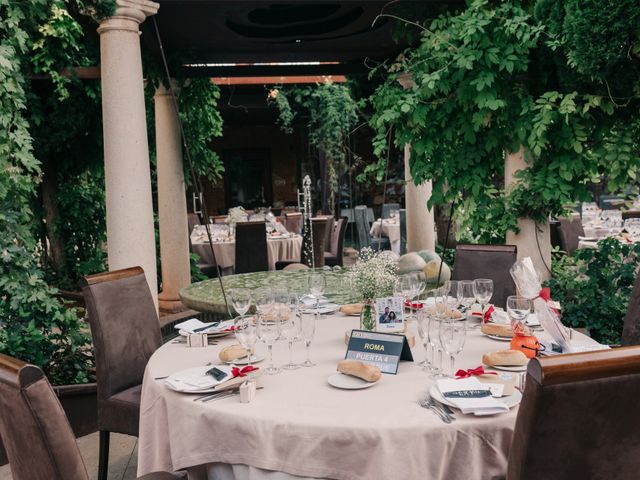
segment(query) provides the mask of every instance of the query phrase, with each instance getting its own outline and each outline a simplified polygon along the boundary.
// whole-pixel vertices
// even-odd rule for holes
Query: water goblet
[[[256,307],[257,313],[261,315],[268,314],[272,307],[273,301],[273,290],[269,287],[260,287],[254,291],[254,296]]]
[[[315,334],[316,319],[316,315],[309,314],[302,312],[300,316],[300,324],[301,336],[305,343],[306,349],[306,359],[302,366],[305,367],[311,367],[316,365],[310,360],[310,346]]]
[[[230,291],[230,295],[233,306],[237,313],[243,318],[251,306],[251,295],[250,291],[246,288],[235,288]]]
[[[450,357],[451,367],[451,377],[455,378],[455,358],[462,350],[464,346],[466,338],[466,323],[449,319],[441,319],[439,326],[439,337],[442,348]]]
[[[475,302],[474,283],[473,280],[463,280],[459,282],[459,294],[461,299],[460,303],[468,314],[471,307]]]
[[[484,308],[489,302],[492,296],[494,287],[493,280],[489,279],[475,279],[473,283],[473,289],[475,300],[480,304],[481,308],[481,312],[484,313]]]
[[[425,359],[417,364],[426,371],[433,371],[432,358],[433,355],[428,336],[428,328],[429,316],[424,308],[416,313],[417,318],[416,325],[418,334],[425,350]]]
[[[440,323],[443,319],[442,315],[433,314],[428,316],[428,327],[427,329],[428,341],[432,349],[432,369],[431,378],[443,378],[447,376],[443,373],[442,362],[443,350],[439,335]],[[436,363],[436,355],[438,359],[437,366]]]
[[[324,271],[320,271],[316,272],[311,272],[308,277],[308,285],[311,296],[315,298],[316,302],[315,309],[316,307],[316,314],[318,314],[319,302],[324,293],[326,289],[326,277]]]
[[[235,336],[239,343],[244,347],[247,352],[248,365],[251,366],[253,359],[255,358],[254,353],[255,345],[258,338],[257,328],[252,317],[239,316],[234,321],[234,330]]]
[[[528,334],[528,327],[526,327],[526,321],[531,312],[532,304],[530,299],[520,296],[515,295],[507,297],[506,308],[514,333]]]
[[[266,374],[271,375],[277,374],[281,372],[281,369],[275,366],[273,362],[273,346],[280,335],[280,322],[278,318],[272,315],[258,314],[257,327],[258,338],[268,346],[269,363],[265,371]]]
[[[300,368],[300,365],[294,364],[293,361],[293,342],[299,338],[301,333],[301,325],[300,318],[296,310],[287,308],[287,315],[280,318],[281,334],[283,339],[287,341],[289,350],[289,363],[283,366],[284,369],[291,370]]]

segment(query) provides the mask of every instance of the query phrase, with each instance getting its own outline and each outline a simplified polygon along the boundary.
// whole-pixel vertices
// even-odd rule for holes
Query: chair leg
[[[110,431],[99,431],[99,459],[98,476],[98,480],[107,480],[109,460],[109,451]]]

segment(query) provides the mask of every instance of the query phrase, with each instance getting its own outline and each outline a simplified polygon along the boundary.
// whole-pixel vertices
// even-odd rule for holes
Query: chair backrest
[[[189,235],[192,232],[195,226],[200,225],[200,221],[199,216],[195,213],[187,213],[188,221]]]
[[[314,218],[321,218],[326,219],[325,235],[324,240],[324,248],[326,252],[331,252],[332,246],[332,241],[333,233],[335,226],[335,219],[333,215],[326,215],[322,214],[324,215],[319,215]]]
[[[285,212],[285,218],[284,225],[287,231],[300,235],[302,231],[302,214],[297,212]]]
[[[400,205],[397,203],[384,203],[382,207],[382,217],[383,219],[390,218],[390,215],[391,211],[396,210],[400,210]]]
[[[629,219],[630,218],[640,218],[640,210],[628,210],[622,212],[622,216],[623,220]]]
[[[69,422],[59,401],[47,379],[39,368],[16,359],[0,354],[0,435],[8,456],[13,480],[88,480],[87,472]]]
[[[338,259],[338,264],[342,265],[343,256],[344,252],[344,242],[348,221],[347,217],[342,217],[336,221],[332,236],[331,243],[330,253]]]
[[[357,234],[358,234],[358,244],[360,249],[371,246],[370,229],[370,225],[367,219],[367,206],[356,206],[354,210],[354,214],[355,218]]]
[[[524,394],[517,416],[514,434],[509,454],[507,480],[565,480],[618,478],[623,479],[638,478],[640,470],[640,410],[637,405],[640,388],[640,347],[628,347],[576,354],[552,356],[531,360],[528,366]]]
[[[579,237],[586,235],[580,218],[578,214],[574,214],[571,218],[562,218],[558,219],[559,226],[558,229],[558,238],[561,250],[565,251],[568,255],[572,255],[578,247],[579,243]]]
[[[126,269],[85,276],[81,284],[87,308],[95,353],[99,410],[98,416],[100,422],[100,402],[126,389],[142,383],[144,371],[150,356],[162,345],[162,340],[158,315],[143,269],[139,266]]]
[[[407,253],[407,234],[406,213],[406,209],[401,209],[399,214],[400,218],[400,254],[402,255]]]
[[[241,222],[236,224],[235,259],[235,273],[247,273],[261,271],[268,271],[269,267],[265,221],[258,221],[254,222]]]
[[[315,268],[323,267],[325,263],[324,259],[325,243],[325,234],[327,226],[327,219],[324,217],[319,218],[315,217],[311,219],[312,225],[312,232],[313,236],[312,240],[313,246],[313,255]],[[309,265],[312,264],[308,258],[303,245],[302,259],[302,263]],[[306,231],[305,236],[306,238]]]
[[[485,278],[493,280],[494,285],[491,303],[499,307],[505,308],[507,297],[516,293],[515,285],[509,271],[510,267],[517,261],[517,247],[512,245],[457,244],[454,268],[452,279],[457,280],[473,280],[477,278]]]
[[[629,302],[624,322],[622,337],[622,346],[640,345],[640,274],[637,274]]]

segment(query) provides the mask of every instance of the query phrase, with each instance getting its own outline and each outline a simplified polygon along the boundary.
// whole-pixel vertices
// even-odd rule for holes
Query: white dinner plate
[[[206,371],[210,370],[213,366],[201,366],[177,372],[169,376],[164,382],[167,387],[171,390],[183,393],[192,393],[196,394],[201,393],[215,392],[215,386],[220,382],[216,382],[212,379],[214,383],[209,387],[200,388],[177,381],[176,378],[186,374],[192,374],[206,376]],[[226,380],[231,379],[230,375]]]
[[[522,395],[520,391],[514,388],[514,392],[512,395],[496,398],[498,397],[493,397],[498,401],[504,403],[507,408],[512,408],[520,403],[522,398]],[[437,387],[437,384],[433,384],[429,390],[429,394],[437,401],[451,407],[456,408],[450,401],[443,396]]]
[[[258,363],[262,361],[266,358],[266,353],[262,352],[256,352],[252,357],[250,363],[249,361],[249,357],[247,356],[231,361],[227,361],[224,363],[231,365],[245,365]]]
[[[498,341],[509,342],[510,342],[512,338],[510,337],[506,337],[489,334],[483,334],[487,337]]]
[[[332,375],[328,377],[328,382],[331,386],[342,389],[348,389],[348,390],[368,388],[372,386],[377,382],[368,382],[357,377],[340,373]]]
[[[487,367],[498,370],[514,372],[525,372],[527,369],[527,365],[517,366],[494,366],[492,365]]]

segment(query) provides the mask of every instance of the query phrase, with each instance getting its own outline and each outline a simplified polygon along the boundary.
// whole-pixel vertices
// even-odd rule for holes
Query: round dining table
[[[372,223],[372,226],[370,230],[370,235],[375,238],[380,236],[389,238],[390,246],[392,251],[400,256],[401,250],[401,236],[399,219],[379,219]]]
[[[369,388],[358,390],[340,390],[329,385],[327,379],[336,372],[337,363],[345,357],[345,332],[358,327],[360,319],[337,313],[317,319],[315,337],[311,345],[311,358],[315,366],[260,377],[256,398],[251,403],[240,403],[237,395],[209,402],[193,401],[199,396],[171,391],[162,378],[186,368],[218,363],[219,349],[236,341],[232,335],[219,340],[219,344],[202,348],[187,348],[184,342],[172,341],[159,348],[147,363],[142,389],[138,453],[138,475],[161,470],[185,470],[191,480],[290,480],[300,478],[325,478],[345,480],[462,479],[495,479],[505,475],[518,407],[500,415],[480,417],[456,412],[454,422],[447,424],[431,411],[420,406],[417,401],[427,393],[434,380],[414,362],[424,359],[424,349],[418,341],[412,351],[414,360],[400,362],[397,375],[385,375]],[[483,353],[509,348],[508,344],[485,337],[477,327],[468,330],[465,347],[457,361],[456,368],[474,368],[480,365]],[[289,361],[286,343],[277,342],[274,349],[275,363],[281,365]],[[294,344],[294,361],[304,361],[303,344]],[[265,350],[259,346],[257,353]]]

